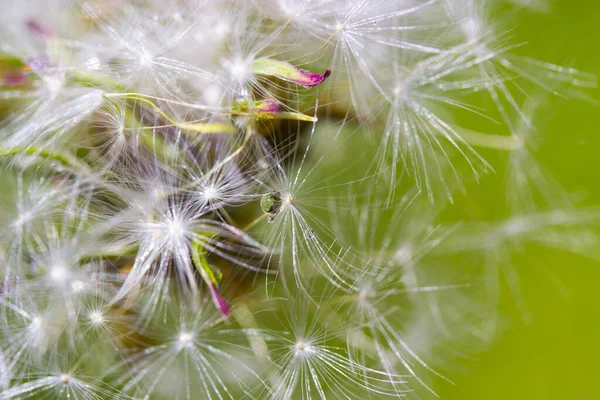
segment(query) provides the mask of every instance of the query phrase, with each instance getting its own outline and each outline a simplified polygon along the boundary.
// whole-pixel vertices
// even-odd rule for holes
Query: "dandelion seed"
[[[253,189],[253,184],[249,177],[244,171],[247,167],[245,160],[238,162],[224,162],[230,155],[235,142],[228,140],[217,140],[205,147],[206,152],[215,156],[193,160],[188,169],[191,175],[190,182],[198,182],[185,191],[190,195],[199,199],[199,206],[209,209],[221,215],[224,221],[227,221],[227,214],[225,210],[230,207],[239,207],[251,199],[250,194]]]
[[[131,206],[125,210],[119,210],[109,223],[108,229],[120,237],[119,247],[128,248],[139,248],[132,268],[116,296],[113,303],[133,293],[142,285],[150,284],[152,294],[151,298],[145,305],[144,315],[149,316],[154,312],[169,282],[170,271],[174,271],[182,289],[190,295],[192,302],[199,302],[199,288],[195,275],[198,268],[191,256],[194,246],[201,246],[203,252],[211,253],[226,260],[249,269],[256,268],[243,260],[245,256],[251,257],[262,253],[262,246],[244,232],[225,223],[210,219],[209,214],[212,210],[201,203],[179,199],[150,198],[144,193],[128,193]],[[222,299],[213,287],[214,299],[220,303]],[[146,281],[150,276],[155,276],[150,282]],[[131,236],[131,232],[136,232],[135,236]]]
[[[384,373],[357,364],[348,356],[343,348],[335,345],[336,339],[339,340],[345,333],[346,326],[332,319],[333,315],[328,314],[319,308],[313,309],[308,300],[290,299],[291,304],[285,307],[280,318],[288,332],[269,331],[270,355],[276,366],[273,377],[272,398],[290,399],[294,398],[309,399],[315,398],[324,399],[331,397],[350,398],[366,397],[370,394],[393,395],[384,386],[383,382],[388,378],[399,384],[403,381],[401,376],[388,376]]]
[[[60,285],[67,281],[69,276],[69,272],[68,268],[63,265],[57,265],[55,266],[51,266],[50,268],[49,277],[55,282]]]
[[[91,323],[96,325],[104,323],[104,318],[101,312],[99,311],[94,311],[90,313],[89,318]]]
[[[515,116],[531,127],[531,119],[520,111],[518,94],[527,93],[527,89],[522,82],[528,82],[551,94],[567,96],[575,98],[586,98],[585,89],[597,87],[597,80],[594,76],[569,68],[543,62],[526,57],[517,56],[510,53],[511,49],[518,45],[506,44],[507,33],[494,33],[493,24],[488,23],[489,10],[485,3],[479,3],[470,0],[466,1],[448,1],[446,5],[452,18],[458,21],[468,41],[466,48],[459,46],[462,54],[456,52],[456,57],[465,60],[464,69],[474,68],[481,77],[481,84],[479,89],[488,93],[505,123],[514,131]],[[519,81],[513,78],[519,76]]]
[[[205,199],[209,202],[214,200],[218,198],[219,194],[218,189],[214,186],[210,185],[210,186],[205,187],[202,194]]]
[[[439,88],[445,84],[444,77],[461,66],[444,54],[431,57],[416,65],[411,72],[396,64],[391,94],[388,98],[388,114],[386,127],[381,141],[379,166],[382,171],[391,163],[391,183],[396,181],[396,171],[399,165],[410,175],[414,176],[418,188],[424,191],[433,200],[439,184],[446,197],[452,200],[452,194],[456,189],[453,184],[461,185],[462,177],[455,166],[456,162],[451,152],[455,152],[465,160],[476,178],[483,172],[491,170],[491,166],[460,136],[462,129],[440,116],[438,110],[450,106],[468,109],[471,108],[448,96],[446,89]]]
[[[525,322],[532,318],[522,294],[522,289],[516,264],[527,257],[526,247],[533,246],[541,248],[546,253],[564,252],[596,260],[595,250],[598,245],[599,238],[592,228],[598,219],[597,209],[555,209],[549,211],[510,216],[502,221],[492,222],[479,222],[466,225],[454,234],[451,240],[443,246],[443,251],[452,254],[472,254],[481,258],[480,264],[483,269],[481,275],[486,277],[485,285],[488,304],[496,304],[499,300],[500,286],[503,280],[508,284],[514,301],[519,308]]]
[[[236,328],[233,323],[224,321],[220,313],[209,304],[196,313],[174,308],[167,315],[171,324],[166,324],[155,319],[149,327],[154,332],[153,337],[154,343],[128,356],[126,360],[113,368],[113,372],[119,374],[118,383],[124,387],[124,391],[136,395],[169,395],[190,400],[199,394],[208,397],[235,399],[237,393],[241,396],[251,391],[253,384],[262,384],[248,363],[251,354],[246,336],[256,334]]]
[[[2,391],[0,394],[6,399],[38,399],[42,398],[65,399],[81,400],[88,399],[102,399],[106,398],[123,399],[122,394],[117,390],[107,386],[96,380],[82,376],[76,371],[67,373],[49,374],[47,372],[49,368],[38,367],[26,377],[17,376],[19,383],[14,385],[10,388]]]
[[[78,280],[72,281],[71,288],[75,293],[80,292],[84,290],[86,286],[86,283],[82,281]]]
[[[193,339],[193,337],[191,334],[187,333],[181,333],[179,337],[179,341],[184,345],[186,345],[190,343]]]
[[[363,265],[362,271],[348,270],[356,276],[354,283],[334,294],[328,303],[333,314],[350,325],[347,340],[356,359],[373,359],[376,366],[392,376],[400,374],[408,374],[427,390],[433,392],[425,376],[429,373],[445,379],[421,354],[431,354],[431,343],[422,336],[430,333],[458,337],[466,336],[471,344],[485,341],[487,337],[475,327],[465,325],[474,321],[479,311],[477,298],[470,289],[470,282],[457,282],[449,279],[438,261],[429,266],[428,255],[437,255],[438,248],[448,242],[456,230],[434,224],[438,211],[417,193],[405,196],[389,206],[390,215],[385,207],[379,206],[377,191],[366,197],[375,203],[365,207],[356,207],[348,209],[353,219],[345,214],[348,210],[332,208],[334,221],[355,221],[356,226],[340,225],[338,234],[354,245],[353,250],[345,253],[347,264]],[[403,385],[393,384],[390,379],[391,390],[404,391]],[[460,304],[460,311],[457,316],[452,309]],[[469,320],[461,320],[461,316],[474,316]]]
[[[292,157],[301,157],[300,166],[289,175],[282,167],[282,161],[271,151],[263,148],[265,160],[276,167],[257,178],[264,188],[260,201],[260,207],[270,224],[263,229],[266,234],[265,243],[283,258],[278,260],[272,255],[268,255],[268,262],[278,263],[279,268],[277,273],[281,273],[282,279],[286,280],[290,273],[297,287],[302,288],[302,276],[313,267],[320,273],[341,285],[345,283],[345,278],[338,273],[340,259],[337,253],[338,245],[334,236],[312,212],[310,206],[323,207],[323,194],[327,187],[318,187],[317,183],[310,182],[311,175],[319,165],[315,165],[303,176],[303,165],[306,159],[306,153],[297,154],[294,149],[291,153]],[[306,232],[310,232],[311,240],[303,240]],[[314,132],[314,128],[311,132],[311,140]],[[303,262],[306,256],[307,262]]]

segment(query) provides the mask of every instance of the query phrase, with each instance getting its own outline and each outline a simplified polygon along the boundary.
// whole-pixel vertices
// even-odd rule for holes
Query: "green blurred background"
[[[521,282],[521,293],[532,318],[528,323],[524,321],[507,288],[503,288],[501,311],[506,318],[505,325],[496,342],[483,352],[474,354],[468,359],[454,360],[454,367],[441,372],[456,384],[452,386],[438,379],[435,389],[442,399],[479,400],[507,399],[530,400],[600,400],[600,388],[597,383],[600,375],[600,266],[593,260],[580,256],[555,252],[551,254],[529,254],[522,260],[514,260]],[[541,115],[540,135],[544,141],[540,144],[539,159],[545,169],[569,192],[578,194],[578,206],[591,206],[600,204],[600,130],[598,126],[599,107],[593,104],[553,98]],[[552,2],[552,13],[538,13],[514,9],[513,20],[506,23],[516,25],[514,42],[525,41],[529,44],[517,51],[522,54],[553,63],[572,66],[600,76],[600,2],[596,0],[561,0]],[[482,185],[469,187],[469,196],[492,200],[503,195],[503,176],[488,176]],[[597,90],[591,93],[595,99],[600,99]],[[466,200],[458,199],[458,206]]]

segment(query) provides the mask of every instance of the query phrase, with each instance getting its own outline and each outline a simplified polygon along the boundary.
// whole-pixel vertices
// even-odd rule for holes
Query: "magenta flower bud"
[[[214,304],[225,317],[229,317],[230,313],[230,306],[228,302],[221,296],[215,284],[211,282],[209,283],[209,287],[212,297]]]
[[[51,32],[47,29],[38,21],[32,18],[30,18],[25,22],[26,26],[32,33],[41,37],[46,37],[51,36]]]
[[[287,81],[292,82],[307,88],[311,88],[320,84],[330,76],[331,71],[328,69],[322,74],[315,73],[300,69],[295,67],[289,63],[271,59],[260,59],[255,61],[252,65],[253,72],[258,75],[272,76]]]
[[[3,84],[6,86],[14,86],[23,85],[27,83],[27,76],[28,75],[23,72],[12,72],[5,74],[2,78]]]
[[[330,76],[331,72],[328,68],[323,74],[314,73],[300,69],[297,69],[297,78],[294,82],[302,86],[309,88],[314,87],[322,83],[326,79]]]
[[[263,100],[257,104],[256,110],[260,112],[271,113],[277,113],[281,112],[281,107],[279,103],[272,99],[266,99],[264,100]]]

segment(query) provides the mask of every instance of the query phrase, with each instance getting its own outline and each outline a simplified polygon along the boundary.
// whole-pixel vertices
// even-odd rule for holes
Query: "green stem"
[[[127,108],[125,112],[125,119],[126,125],[138,131],[140,139],[144,146],[151,150],[162,162],[167,161],[163,158],[170,160],[177,159],[184,155],[180,152],[179,153],[177,146],[166,142],[160,135],[156,135],[152,129],[145,127],[141,127],[142,123],[135,115],[133,111]]]
[[[268,367],[270,358],[268,347],[264,338],[259,332],[259,326],[252,312],[246,303],[241,302],[234,305],[232,314],[241,327],[248,332],[247,337],[251,347],[260,365],[264,367]],[[277,388],[277,384],[282,378],[276,373],[269,376],[269,380],[272,386]],[[252,334],[249,332],[257,332],[257,334]]]
[[[207,179],[212,175],[216,173],[225,165],[231,161],[241,153],[247,146],[254,135],[254,130],[251,122],[248,126],[246,133],[242,142],[238,148],[222,160],[208,171],[207,173],[183,186],[176,189],[175,192],[171,191],[164,191],[160,193],[160,197],[172,195],[180,192],[186,190],[190,189],[201,183]]]
[[[55,152],[42,148],[31,146],[26,147],[0,148],[0,157],[11,157],[21,155],[28,155],[35,156],[55,161],[65,166],[75,170],[80,170],[87,167],[68,155]]]
[[[152,101],[147,98],[151,97],[138,94],[124,93],[106,93],[102,96],[106,98],[111,98],[120,97],[140,102],[154,109],[159,115],[173,126],[185,130],[194,132],[211,134],[218,133],[235,133],[236,129],[232,125],[221,123],[210,122],[206,123],[194,123],[178,122],[171,116],[165,112]]]
[[[108,87],[125,92],[127,92],[127,88],[124,86],[104,76],[96,74],[90,71],[82,70],[76,70],[75,76],[75,80],[81,84],[86,86],[103,87]]]
[[[485,134],[479,132],[468,130],[461,130],[460,133],[461,138],[465,140],[468,144],[479,147],[501,150],[517,150],[522,147],[521,141],[514,135],[509,136]]]

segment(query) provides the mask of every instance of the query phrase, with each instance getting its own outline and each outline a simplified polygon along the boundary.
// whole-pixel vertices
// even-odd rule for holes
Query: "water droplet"
[[[274,191],[263,196],[260,203],[261,210],[265,213],[271,216],[277,215],[280,211],[282,206],[282,198],[279,192]]]

